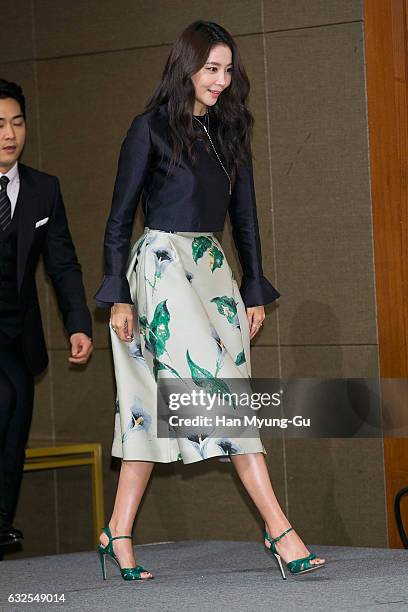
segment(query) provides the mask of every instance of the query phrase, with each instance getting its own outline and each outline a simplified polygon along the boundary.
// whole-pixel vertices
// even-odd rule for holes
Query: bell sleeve
[[[229,204],[229,213],[232,229],[233,240],[237,250],[243,273],[240,290],[244,303],[246,307],[265,305],[277,299],[281,295],[263,274],[261,246],[259,232],[253,174],[252,155],[248,154],[248,164],[239,168]]]
[[[147,116],[143,114],[135,117],[121,146],[110,214],[107,223],[104,240],[104,260],[105,264],[103,281],[95,296],[97,306],[101,308],[109,307],[116,303],[132,303],[129,286],[126,276],[126,270],[130,249],[130,242],[135,213],[147,174],[151,155],[151,144],[150,131]]]

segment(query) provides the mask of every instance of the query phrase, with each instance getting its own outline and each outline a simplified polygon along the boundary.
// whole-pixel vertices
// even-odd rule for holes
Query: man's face
[[[4,174],[12,168],[19,157],[23,149],[25,141],[26,131],[25,123],[19,103],[10,97],[5,99],[0,99],[0,171]]]

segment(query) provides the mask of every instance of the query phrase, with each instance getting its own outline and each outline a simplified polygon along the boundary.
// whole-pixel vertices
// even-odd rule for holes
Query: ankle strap
[[[266,538],[271,544],[275,544],[277,542],[284,536],[292,530],[293,530],[293,527],[290,527],[279,536],[273,539],[271,538],[265,528],[264,532]]]
[[[118,539],[132,539],[132,536],[128,535],[112,537],[112,535],[109,526],[108,526],[103,529],[104,533],[108,536],[110,542],[111,542]]]

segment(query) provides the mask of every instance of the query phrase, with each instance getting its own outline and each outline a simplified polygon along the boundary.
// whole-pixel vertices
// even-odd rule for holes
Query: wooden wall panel
[[[408,293],[407,218],[408,124],[407,89],[407,0],[365,0],[365,39],[372,198],[380,366],[381,378],[408,378]],[[408,438],[384,438],[384,453],[388,515],[389,543],[391,547],[402,547],[395,523],[393,507],[396,492],[404,486],[408,486]],[[405,524],[408,524],[408,506],[403,511]]]

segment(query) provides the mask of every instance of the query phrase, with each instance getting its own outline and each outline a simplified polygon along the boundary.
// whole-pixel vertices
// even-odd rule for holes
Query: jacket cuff
[[[240,291],[245,307],[250,307],[264,305],[272,302],[278,298],[280,294],[264,276],[257,278],[248,278],[244,276],[241,283]]]
[[[75,333],[82,333],[86,334],[90,338],[92,338],[92,323],[91,316],[88,310],[75,310],[67,313],[65,321],[65,327],[69,336]]]
[[[110,307],[115,303],[127,303],[132,304],[133,302],[131,298],[129,284],[126,277],[115,275],[105,275],[102,283],[98,291],[94,297],[98,308],[105,308]]]

